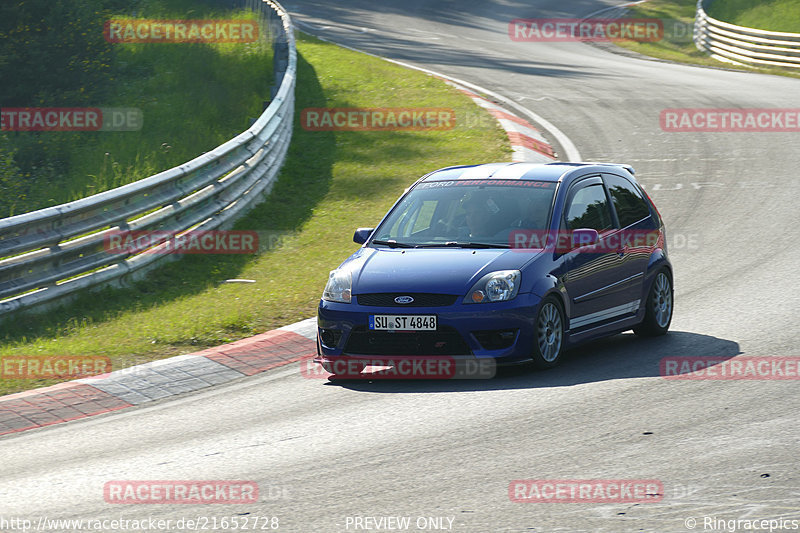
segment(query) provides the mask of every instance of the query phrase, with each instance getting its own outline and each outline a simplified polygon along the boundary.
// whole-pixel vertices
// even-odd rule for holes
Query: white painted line
[[[542,134],[537,130],[523,126],[511,120],[503,118],[498,118],[498,121],[505,130],[518,133],[532,138],[549,145],[549,144]]]
[[[636,0],[630,2],[614,6],[607,7],[600,9],[582,17],[583,20],[588,19],[594,17],[594,16],[607,11],[620,10],[627,7],[638,4],[646,2],[648,0]]]

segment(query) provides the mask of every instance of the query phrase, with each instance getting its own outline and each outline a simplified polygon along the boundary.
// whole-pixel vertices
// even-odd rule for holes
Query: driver
[[[461,205],[465,211],[467,228],[465,229],[470,239],[479,238],[493,238],[502,226],[499,215],[500,211],[500,207],[492,198],[481,191],[466,194],[461,200]]]

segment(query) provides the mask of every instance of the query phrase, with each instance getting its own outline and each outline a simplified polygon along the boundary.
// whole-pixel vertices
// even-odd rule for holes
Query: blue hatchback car
[[[670,325],[673,307],[673,278],[662,220],[652,201],[635,180],[631,166],[600,163],[495,163],[444,168],[427,174],[407,190],[376,228],[356,229],[354,242],[364,245],[330,273],[318,310],[318,363],[334,375],[341,362],[356,363],[376,357],[445,356],[470,360],[491,360],[497,364],[532,363],[543,369],[557,365],[565,349],[582,342],[632,329],[641,336],[665,335]]]

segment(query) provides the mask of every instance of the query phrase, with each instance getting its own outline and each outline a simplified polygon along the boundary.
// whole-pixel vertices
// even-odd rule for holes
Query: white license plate
[[[435,331],[437,328],[437,319],[436,315],[370,315],[369,320],[369,330],[395,331]]]

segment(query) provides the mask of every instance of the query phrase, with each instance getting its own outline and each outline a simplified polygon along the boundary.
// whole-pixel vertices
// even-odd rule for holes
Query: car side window
[[[621,226],[623,229],[651,215],[650,208],[637,189],[627,180],[619,176],[611,175],[603,175]]]
[[[599,183],[582,187],[575,192],[568,207],[566,218],[567,229],[572,230],[582,228],[594,229],[599,232],[612,228],[612,219],[610,209],[603,185]]]

